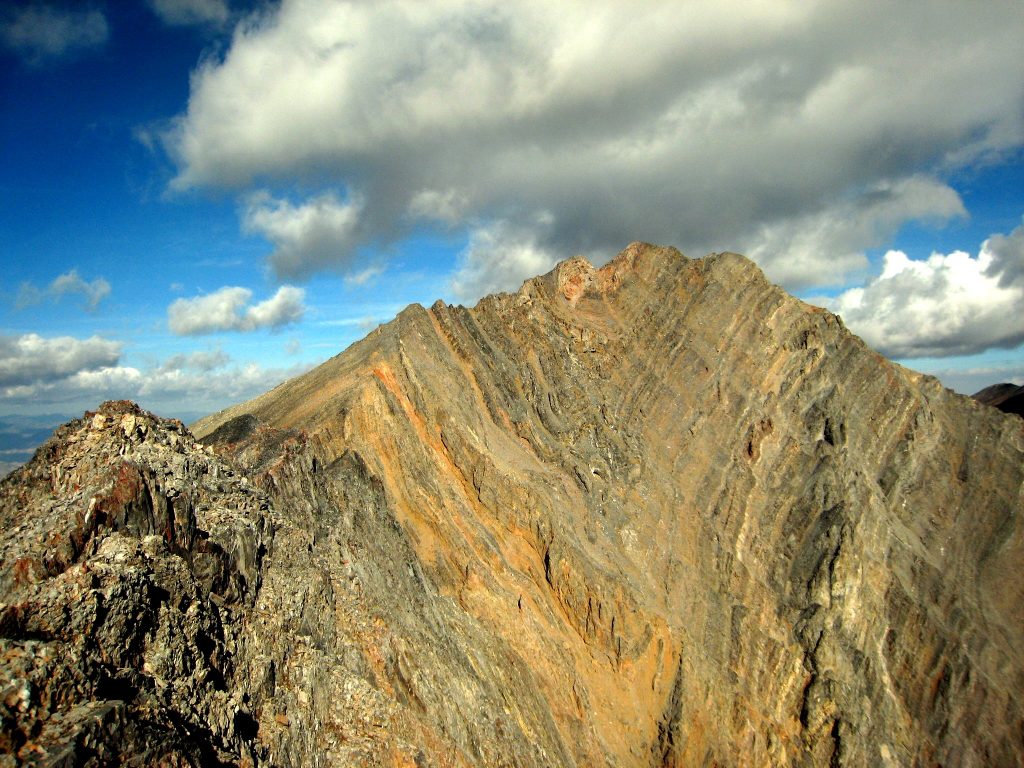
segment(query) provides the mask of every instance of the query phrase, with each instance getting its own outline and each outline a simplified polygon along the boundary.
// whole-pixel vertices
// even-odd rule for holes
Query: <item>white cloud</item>
[[[208,413],[263,393],[286,379],[303,373],[313,366],[307,363],[284,368],[265,368],[255,363],[211,370],[194,370],[187,365],[175,367],[172,359],[146,370],[130,366],[112,365],[81,371],[60,379],[38,380],[28,384],[0,387],[0,401],[6,408],[35,409],[44,412],[70,412],[94,408],[102,401],[112,399],[130,399],[163,415],[189,414],[192,418],[201,413]]]
[[[166,415],[185,414],[185,418],[192,419],[250,399],[264,393],[286,380],[306,372],[313,366],[307,362],[287,367],[265,367],[255,362],[207,372],[192,372],[180,370],[165,370],[155,374],[147,373],[138,387],[126,396],[139,402],[144,407]]]
[[[305,311],[304,298],[306,292],[302,289],[290,286],[281,286],[271,299],[266,300],[247,309],[240,330],[247,330],[261,328],[276,328],[301,321]]]
[[[270,241],[275,248],[268,260],[278,276],[290,278],[305,276],[324,268],[344,264],[351,261],[361,207],[360,201],[341,202],[333,193],[326,193],[297,206],[286,200],[275,199],[265,192],[251,195],[244,210],[243,225],[247,232],[258,234]]]
[[[47,338],[31,333],[18,336],[0,336],[0,387],[13,388],[28,386],[38,382],[50,382],[78,374],[97,370],[117,363],[121,354],[121,343],[97,336],[82,340],[67,336]]]
[[[384,268],[378,265],[374,265],[360,270],[356,272],[345,275],[343,279],[345,284],[352,287],[358,287],[366,285],[384,272]]]
[[[252,291],[242,287],[224,287],[210,294],[189,299],[181,298],[174,301],[168,308],[168,323],[171,331],[178,335],[197,335],[227,331],[241,331],[246,332],[264,328],[278,328],[301,320],[305,311],[304,299],[305,293],[303,289],[285,285],[279,288],[273,297],[257,304],[251,305]]]
[[[229,14],[228,3],[224,0],[149,0],[149,5],[165,24],[174,26],[197,25],[220,25],[227,21]]]
[[[69,11],[45,5],[31,5],[9,12],[0,17],[0,38],[5,46],[29,64],[35,66],[89,49],[99,47],[106,42],[109,32],[107,21],[102,12],[95,10]]]
[[[368,332],[382,323],[379,319],[371,315],[365,315],[367,316],[340,318],[318,321],[317,324],[323,327],[355,327]],[[400,307],[394,310],[395,312],[400,311]]]
[[[451,288],[454,294],[463,301],[473,301],[488,293],[517,290],[526,279],[546,272],[552,268],[558,259],[557,255],[538,245],[532,229],[517,229],[506,222],[497,222],[473,230],[467,247],[460,257],[460,265],[451,281]],[[537,223],[541,229],[544,225],[544,221]]]
[[[56,278],[44,289],[40,289],[30,282],[21,283],[15,305],[20,308],[39,303],[45,299],[58,300],[67,294],[78,294],[85,297],[87,311],[95,311],[101,301],[111,293],[111,286],[104,278],[100,277],[88,282],[82,279],[75,268],[68,272],[60,275]]]
[[[1024,342],[1024,282],[1018,278],[1024,268],[1024,249],[1020,248],[1024,227],[1019,227],[1009,236],[996,235],[983,243],[976,258],[960,250],[947,255],[934,253],[926,260],[913,260],[900,250],[886,253],[882,272],[863,287],[847,290],[829,302],[829,307],[840,315],[848,326],[869,344],[888,356],[896,358],[938,357],[973,354],[992,348],[1013,348]]]
[[[414,219],[431,220],[450,225],[457,224],[468,207],[468,200],[466,195],[454,189],[442,191],[430,189],[418,191],[411,199],[408,206],[408,215]]]
[[[999,283],[1000,287],[1024,286],[1024,224],[1016,228],[1008,235],[997,234],[990,237],[984,245],[984,249],[991,254],[991,262],[987,269],[986,274],[999,277]]]
[[[141,398],[164,397],[186,394],[191,394],[204,400],[212,396],[230,402],[237,402],[267,391],[296,371],[303,370],[304,366],[296,366],[290,369],[266,369],[255,362],[215,372],[191,372],[181,369],[169,369],[165,366],[143,378],[135,395]]]
[[[45,382],[37,385],[35,394],[53,390],[55,386],[70,393],[74,392],[85,393],[98,393],[115,392],[118,399],[126,396],[121,393],[136,391],[149,378],[136,368],[127,366],[109,366],[93,370],[81,371],[56,385],[52,382]]]
[[[877,246],[893,235],[904,220],[944,219],[967,215],[958,194],[948,186],[923,177],[913,177],[893,184],[883,182],[864,193],[821,210],[763,225],[740,247],[741,251],[759,263],[772,281],[792,287],[842,284],[849,274],[863,271],[869,264],[863,249]]]
[[[194,73],[188,109],[166,141],[178,164],[177,189],[206,186],[246,190],[255,182],[292,188],[296,180],[334,187],[359,206],[330,199],[305,215],[326,222],[321,238],[308,237],[312,224],[299,225],[307,208],[269,200],[244,215],[248,226],[274,242],[273,268],[281,275],[302,275],[351,263],[360,246],[402,237],[418,221],[429,226],[530,229],[534,250],[561,254],[610,254],[636,239],[675,244],[694,255],[769,240],[760,255],[771,272],[794,285],[825,273],[817,248],[834,256],[842,269],[857,270],[863,250],[908,219],[958,215],[962,209],[936,176],[1024,143],[1024,59],[1019,52],[1024,30],[1024,4],[1000,1],[945,6],[940,13],[916,3],[785,3],[696,1],[635,4],[604,0],[584,4],[472,2],[285,0],[265,16],[238,29],[222,61],[210,61]],[[826,221],[849,212],[854,220],[847,224]],[[484,256],[478,251],[472,262],[485,274]],[[551,213],[550,225],[537,226],[541,211]],[[880,189],[891,196],[889,203],[876,201]]]
[[[218,347],[211,350],[201,350],[186,354],[178,354],[169,358],[159,367],[159,371],[168,371],[186,369],[201,372],[209,372],[225,366],[231,361],[231,357]]]

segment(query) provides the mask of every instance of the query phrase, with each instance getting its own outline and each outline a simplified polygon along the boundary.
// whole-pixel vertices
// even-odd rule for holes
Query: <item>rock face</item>
[[[573,258],[511,295],[490,296],[473,308],[415,306],[314,371],[194,426],[200,445],[180,426],[116,403],[64,429],[0,487],[4,739],[1,748],[26,760],[46,752],[76,761],[408,766],[1013,765],[1024,763],[1024,525],[1024,421],[943,389],[938,382],[889,363],[845,330],[837,317],[788,297],[743,257],[724,253],[690,261],[673,250],[635,243],[601,270]]]
[[[243,691],[227,682],[238,675],[234,662],[245,639],[245,619],[260,588],[267,545],[274,532],[268,497],[194,440],[180,422],[160,421],[128,402],[113,402],[58,430],[29,463],[0,484],[0,621],[1,751],[21,761],[45,764],[214,764],[251,757],[254,722]]]

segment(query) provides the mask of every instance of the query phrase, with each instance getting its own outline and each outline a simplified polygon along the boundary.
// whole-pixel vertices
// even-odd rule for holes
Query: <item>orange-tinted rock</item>
[[[310,373],[194,426],[237,478],[264,494],[274,533],[258,563],[257,591],[234,604],[223,663],[225,693],[252,718],[214,730],[220,748],[263,764],[474,765],[1012,765],[1024,760],[1019,692],[1024,689],[1024,536],[1021,529],[1024,422],[943,389],[936,381],[891,364],[846,331],[837,317],[786,296],[743,257],[724,253],[691,262],[672,249],[634,244],[601,269],[574,258],[513,294],[488,297],[473,308],[415,306]],[[37,573],[6,558],[1,568]]]

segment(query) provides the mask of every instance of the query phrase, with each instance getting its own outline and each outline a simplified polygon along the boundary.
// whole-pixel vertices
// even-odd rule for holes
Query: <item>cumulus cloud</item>
[[[360,201],[342,202],[332,193],[326,193],[297,206],[286,200],[275,199],[264,191],[249,197],[243,215],[243,227],[247,232],[260,235],[272,243],[274,250],[268,261],[278,277],[291,278],[306,276],[326,267],[337,267],[351,262],[353,248],[357,242],[357,231],[361,206]]]
[[[30,65],[35,66],[104,45],[110,32],[105,16],[98,10],[70,11],[46,5],[29,5],[16,10],[12,10],[0,16],[0,39],[5,47]]]
[[[31,407],[65,412],[95,408],[98,403],[110,399],[131,399],[163,415],[187,414],[194,418],[199,414],[211,412],[261,394],[287,379],[305,372],[312,365],[301,364],[285,368],[267,368],[255,363],[199,371],[188,364],[176,367],[172,358],[149,369],[114,364],[78,372],[59,379],[38,379],[26,384],[6,386],[0,385],[0,402],[7,408]]]
[[[59,384],[59,389],[64,390],[66,395],[74,393],[103,393],[114,392],[117,399],[128,396],[122,393],[137,391],[148,378],[139,369],[129,366],[107,366],[96,370],[80,371]],[[34,387],[34,395],[53,391],[55,387],[54,382],[41,382]]]
[[[182,395],[193,397],[199,402],[217,401],[225,405],[239,402],[267,391],[286,379],[308,370],[312,366],[303,364],[286,368],[265,368],[256,362],[212,372],[191,372],[180,369],[161,370],[152,375],[145,376],[136,391],[136,397],[143,400],[173,398],[182,403]]]
[[[1018,277],[1024,268],[1024,249],[1020,248],[1024,227],[1019,227],[1008,236],[996,235],[984,241],[976,257],[960,250],[947,254],[934,253],[926,260],[912,260],[903,252],[893,250],[885,253],[883,271],[863,287],[847,290],[828,303],[855,333],[884,354],[896,358],[939,357],[974,354],[992,348],[1014,348],[1024,342],[1024,285]]]
[[[81,277],[75,268],[68,272],[60,275],[52,281],[49,285],[42,289],[29,282],[21,283],[16,301],[16,307],[21,308],[47,300],[58,300],[66,295],[75,294],[84,296],[86,309],[90,311],[95,311],[101,301],[111,293],[111,286],[104,278],[100,277],[88,282]]]
[[[144,367],[122,364],[120,343],[95,336],[84,340],[68,337],[44,338],[33,333],[15,337],[0,336],[0,405],[9,410],[68,413],[90,409],[107,399],[131,399],[164,415],[198,414],[213,411],[261,394],[288,378],[301,374],[313,366],[305,363],[284,367],[265,367],[257,363],[235,364],[219,347],[172,355],[164,360]]]
[[[1024,287],[1024,224],[1016,228],[1008,235],[995,234],[986,241],[984,248],[991,256],[991,262],[985,271],[988,276],[998,276],[1000,287]]]
[[[431,189],[418,191],[411,199],[408,206],[408,213],[411,218],[438,222],[451,226],[458,223],[469,206],[469,201],[466,195],[454,189],[442,191]]]
[[[212,350],[201,350],[186,354],[177,354],[167,359],[157,370],[164,372],[178,370],[191,370],[199,372],[209,372],[225,366],[231,361],[231,357],[218,347]]]
[[[203,25],[220,25],[227,21],[229,14],[228,3],[224,0],[149,0],[149,5],[163,22],[172,26]]]
[[[455,296],[464,301],[473,301],[489,293],[515,290],[527,279],[551,270],[559,257],[538,244],[534,228],[517,228],[504,221],[499,221],[492,224],[474,229],[471,233],[469,244],[460,257],[460,264],[450,283],[450,287]],[[543,217],[536,225],[540,231],[552,222],[550,217]]]
[[[79,374],[92,372],[115,364],[119,361],[121,353],[121,343],[97,336],[79,340],[69,336],[48,338],[32,333],[18,336],[0,336],[0,386],[8,389],[28,386],[40,382],[51,382]]]
[[[345,200],[256,204],[245,223],[274,242],[273,267],[287,277],[350,263],[360,246],[402,236],[412,226],[531,229],[532,247],[543,252],[608,256],[635,239],[673,244],[696,254],[767,241],[757,255],[773,274],[794,285],[825,272],[814,250],[838,256],[838,266],[854,272],[863,265],[861,253],[908,219],[958,216],[961,206],[940,181],[943,173],[1024,143],[1024,58],[1018,53],[1024,30],[1024,4],[1001,1],[944,6],[941,13],[923,4],[716,2],[632,4],[606,0],[583,4],[393,1],[361,4],[319,0],[285,0],[265,15],[240,27],[222,60],[209,61],[194,73],[188,109],[165,140],[179,167],[174,186],[249,189],[255,182],[292,188],[296,179],[341,191]],[[326,223],[318,237],[306,237],[299,212]],[[486,273],[485,256],[478,250],[469,261]],[[832,226],[827,219],[849,213],[854,221]],[[538,227],[539,213],[550,213],[551,222]],[[506,255],[494,250],[496,272]]]
[[[210,294],[189,299],[181,298],[174,301],[168,308],[168,323],[171,331],[178,335],[197,335],[227,331],[253,331],[265,328],[277,328],[300,321],[305,313],[304,290],[288,285],[279,288],[273,297],[256,304],[250,304],[252,291],[242,287],[224,287]]]
[[[967,215],[958,193],[946,185],[924,177],[912,177],[895,183],[882,182],[862,193],[820,210],[762,225],[739,249],[760,264],[770,279],[793,288],[814,285],[842,284],[851,273],[863,272],[869,264],[863,249],[880,245],[895,233],[901,223],[910,219],[944,219]]]
[[[374,265],[345,275],[343,279],[346,286],[357,287],[364,286],[383,274],[384,268],[378,265]]]

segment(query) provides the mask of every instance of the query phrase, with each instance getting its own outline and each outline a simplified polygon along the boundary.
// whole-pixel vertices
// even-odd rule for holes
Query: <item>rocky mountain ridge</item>
[[[1010,383],[1003,383],[989,386],[971,395],[974,399],[1008,413],[1024,416],[1024,387]]]
[[[4,749],[23,760],[121,761],[271,765],[1011,765],[1023,761],[1024,601],[1022,509],[1024,422],[943,389],[935,380],[892,365],[846,331],[837,317],[786,296],[743,257],[725,253],[690,261],[676,251],[637,243],[598,270],[579,258],[475,307],[414,306],[320,368],[193,426],[194,434],[123,404],[110,404],[60,433],[0,487]]]

